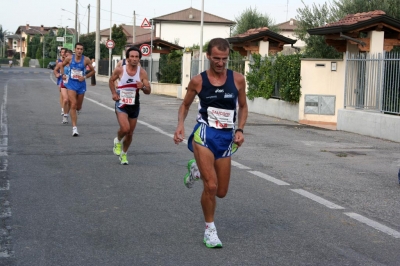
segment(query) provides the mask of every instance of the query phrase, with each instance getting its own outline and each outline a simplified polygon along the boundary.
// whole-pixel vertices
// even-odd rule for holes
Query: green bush
[[[279,92],[281,99],[291,103],[298,103],[301,95],[300,76],[300,67],[301,63],[300,59],[301,55],[297,54],[293,55],[279,55],[275,57],[269,57],[263,58],[258,54],[253,54],[253,63],[249,65],[250,69],[246,76],[248,87],[247,97],[252,100],[257,97],[268,99],[272,97],[276,85],[279,89]]]
[[[29,57],[25,57],[23,62],[23,66],[25,67],[29,67],[29,61],[32,59]]]

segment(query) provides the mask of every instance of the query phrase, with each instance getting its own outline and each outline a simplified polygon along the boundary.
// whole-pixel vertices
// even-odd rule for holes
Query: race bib
[[[70,70],[71,72],[71,78],[74,79],[79,79],[79,77],[83,77],[83,71],[78,69],[72,69]]]
[[[62,82],[65,84],[67,84],[69,79],[69,75],[66,75],[65,78],[66,79]]]
[[[119,99],[120,104],[132,105],[136,104],[135,103],[136,90],[132,90],[127,89],[123,90],[120,90],[120,101]]]
[[[218,129],[227,128],[233,128],[234,126],[234,121],[233,123],[234,115],[234,110],[229,110],[216,108],[212,107],[208,107],[207,109],[208,119],[208,123],[210,127],[213,127]]]

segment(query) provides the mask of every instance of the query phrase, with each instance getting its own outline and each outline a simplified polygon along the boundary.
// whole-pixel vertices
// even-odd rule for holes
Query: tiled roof
[[[350,25],[355,24],[359,22],[368,20],[372,18],[381,16],[386,14],[384,11],[380,10],[376,10],[374,11],[367,12],[352,14],[350,14],[341,19],[341,20],[327,24],[323,27],[328,27],[346,25]]]
[[[298,21],[294,19],[291,18],[290,20],[276,25],[276,27],[283,31],[293,31],[298,28],[297,27]]]
[[[201,20],[201,11],[197,9],[190,7],[190,8],[179,11],[165,15],[154,18],[153,19],[153,20],[158,21],[171,21],[192,22],[200,22]],[[204,23],[219,23],[228,24],[233,25],[231,24],[236,24],[236,22],[223,18],[217,16],[206,12],[204,12]]]
[[[261,32],[268,31],[269,31],[269,28],[267,27],[263,27],[259,28],[256,28],[247,30],[245,33],[239,34],[231,37],[237,37],[241,38],[257,34]]]
[[[233,36],[226,39],[231,43],[239,43],[249,41],[254,41],[263,39],[266,37],[270,37],[272,41],[273,40],[286,43],[289,44],[293,44],[297,41],[292,39],[291,39],[279,34],[272,31],[267,27],[262,27],[260,28],[250,29],[244,33]]]
[[[121,24],[122,27],[125,34],[127,38],[127,42],[130,43],[132,43],[133,37],[132,39],[133,33],[133,25],[131,25]],[[149,34],[150,36],[150,31],[149,29],[145,29],[139,26],[135,26],[135,30],[136,40],[139,36]],[[100,36],[109,36],[110,30],[109,28],[105,29],[100,31]]]

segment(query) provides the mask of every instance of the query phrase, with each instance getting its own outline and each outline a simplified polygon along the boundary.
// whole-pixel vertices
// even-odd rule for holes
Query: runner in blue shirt
[[[68,76],[68,82],[69,83],[65,84],[68,90],[68,97],[70,104],[70,115],[73,128],[72,131],[72,136],[79,136],[77,128],[77,110],[81,109],[84,97],[86,90],[86,83],[85,79],[90,77],[95,74],[95,72],[92,66],[90,58],[83,56],[83,51],[84,49],[83,44],[79,42],[75,44],[75,54],[69,57],[65,58],[62,64],[61,73],[63,76],[63,80],[66,80],[67,78],[64,72],[64,67],[69,64],[70,68],[70,72]],[[89,66],[90,72],[86,76],[86,67]]]

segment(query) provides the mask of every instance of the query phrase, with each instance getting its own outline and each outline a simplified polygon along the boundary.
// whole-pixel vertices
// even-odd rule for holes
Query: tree
[[[95,40],[96,36],[95,33],[91,33],[84,35],[80,36],[80,42],[83,44],[84,48],[84,55],[90,58],[95,58]],[[104,59],[109,57],[109,51],[105,44],[100,44],[100,58],[98,59]]]
[[[400,19],[400,0],[333,0],[332,13],[334,14],[336,21],[342,18],[348,14],[353,14],[363,12],[367,12],[375,10],[380,10],[384,11],[387,15],[395,18]]]
[[[325,3],[321,5],[312,4],[312,7],[305,5],[303,0],[302,2],[305,7],[297,9],[298,14],[295,19],[299,21],[298,28],[295,33],[297,37],[306,43],[305,56],[317,58],[338,58],[342,56],[342,53],[337,52],[334,48],[326,44],[323,36],[314,35],[309,37],[307,30],[314,28],[321,27],[328,23],[340,20],[349,14],[354,14],[362,12],[367,12],[375,10],[382,10],[389,16],[400,19],[400,0],[333,0],[332,4]]]
[[[28,57],[32,58],[33,59],[37,59],[36,54],[37,56],[37,50],[40,49],[40,35],[34,35],[34,36],[28,43],[27,51]]]
[[[115,43],[115,46],[112,52],[113,54],[118,55],[123,55],[121,54],[125,51],[125,47],[127,42],[127,38],[125,33],[124,33],[122,25],[121,25],[117,27],[115,23],[112,28],[112,36],[111,34],[112,39]]]
[[[239,17],[235,17],[236,25],[233,30],[233,35],[235,35],[243,33],[250,29],[263,27],[267,27],[272,31],[277,32],[280,30],[273,24],[275,24],[273,20],[268,15],[264,15],[258,12],[256,8],[252,9],[251,7],[245,10]]]

